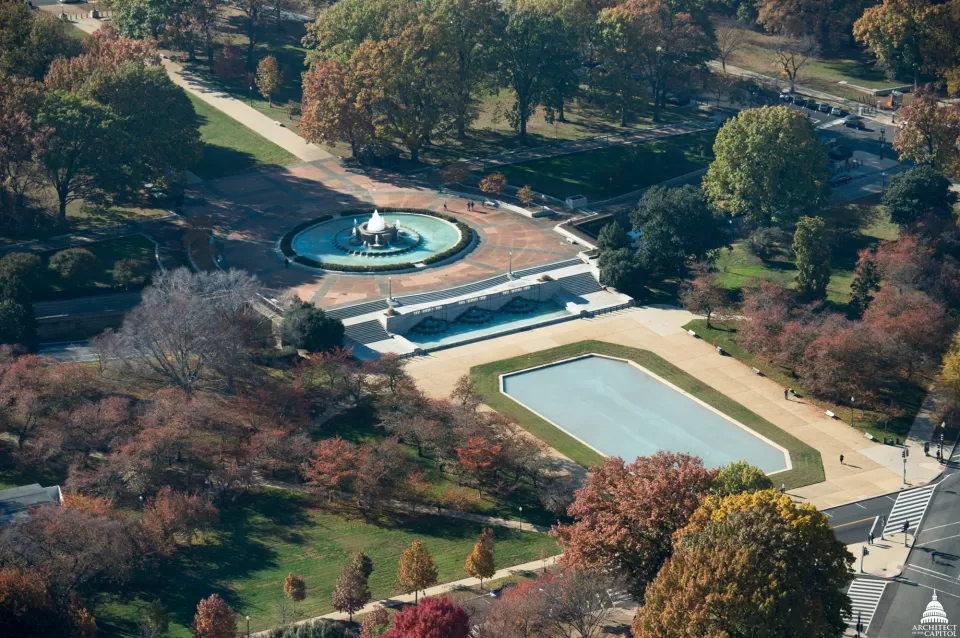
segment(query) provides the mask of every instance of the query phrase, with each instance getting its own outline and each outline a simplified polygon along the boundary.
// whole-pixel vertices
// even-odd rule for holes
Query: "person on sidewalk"
[[[785,400],[789,400],[788,395],[788,389],[784,389],[784,398]]]
[[[868,544],[873,546],[874,542],[874,534],[871,530],[868,535]]]
[[[840,464],[843,465],[844,463],[844,456],[842,453],[839,458]]]

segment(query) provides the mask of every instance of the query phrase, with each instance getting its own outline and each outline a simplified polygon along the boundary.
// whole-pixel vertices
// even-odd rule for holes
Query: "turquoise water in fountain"
[[[334,245],[333,240],[337,232],[352,228],[355,218],[358,225],[370,220],[371,215],[363,215],[355,217],[339,217],[316,225],[296,235],[292,242],[294,252],[317,261],[332,264],[355,265],[417,263],[431,256],[453,247],[460,241],[460,231],[455,225],[442,219],[429,216],[409,213],[380,213],[387,225],[391,226],[399,221],[401,229],[410,229],[421,235],[422,241],[415,248],[398,254],[378,256],[357,255],[349,254]]]
[[[403,334],[404,338],[423,348],[429,348],[457,343],[478,338],[527,327],[552,320],[570,316],[570,313],[559,305],[551,301],[541,302],[535,310],[526,314],[512,314],[505,312],[495,312],[491,321],[481,324],[474,324],[462,322],[452,322],[449,326],[447,331],[437,334],[419,334],[411,330]]]
[[[663,450],[688,453],[701,457],[707,467],[719,467],[734,461],[745,460],[769,473],[787,469],[786,460],[783,452],[722,416],[659,381],[630,363],[598,356],[581,358],[503,377],[504,393],[605,455],[622,457],[627,462]]]

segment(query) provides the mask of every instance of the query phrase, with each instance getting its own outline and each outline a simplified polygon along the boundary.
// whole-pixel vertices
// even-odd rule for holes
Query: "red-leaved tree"
[[[699,505],[701,496],[710,490],[714,472],[705,468],[701,459],[687,454],[660,451],[651,456],[637,458],[633,463],[627,464],[619,457],[607,458],[604,463],[591,469],[586,485],[576,492],[576,499],[567,512],[576,520],[568,525],[558,525],[554,529],[564,549],[563,563],[581,569],[613,568],[624,576],[632,593],[640,599],[646,586],[653,578],[672,550],[672,534],[685,525],[690,515]]]
[[[394,616],[393,628],[384,634],[384,638],[467,638],[469,634],[469,617],[466,611],[453,603],[445,597],[426,599],[418,605],[405,607],[401,612]]]
[[[199,602],[192,627],[194,638],[235,638],[236,632],[236,621],[233,609],[217,594],[213,594]]]

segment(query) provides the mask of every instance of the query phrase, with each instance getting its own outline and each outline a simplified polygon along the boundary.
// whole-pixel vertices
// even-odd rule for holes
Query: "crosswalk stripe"
[[[847,591],[852,603],[852,613],[845,617],[845,622],[852,626],[856,625],[858,619],[864,624],[864,631],[868,630],[871,621],[888,582],[870,579],[855,579]]]
[[[899,494],[887,520],[883,531],[884,535],[903,532],[903,523],[908,521],[908,529],[915,530],[920,523],[935,489],[936,485],[932,485],[903,492]]]

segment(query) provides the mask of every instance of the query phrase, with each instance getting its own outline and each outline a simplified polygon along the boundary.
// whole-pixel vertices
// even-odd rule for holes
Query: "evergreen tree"
[[[808,299],[820,299],[825,297],[831,273],[831,252],[825,224],[822,218],[805,216],[798,221],[793,244],[793,249],[796,256],[797,276],[797,285],[800,295]]]

